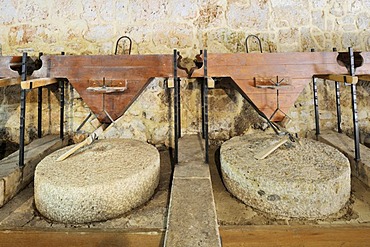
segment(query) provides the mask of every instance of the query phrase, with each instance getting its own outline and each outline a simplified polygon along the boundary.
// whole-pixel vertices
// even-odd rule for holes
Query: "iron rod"
[[[314,103],[315,119],[316,135],[317,138],[320,133],[319,116],[318,95],[317,82],[317,78],[315,77],[313,77],[313,85]]]
[[[177,123],[178,127],[178,137],[181,138],[181,98],[180,85],[181,79],[179,78],[177,78],[177,94],[178,92],[177,99],[178,102],[177,113],[178,111],[177,115],[178,125]]]
[[[205,48],[204,53],[204,94],[203,92],[204,100],[203,98],[204,104],[204,131],[205,149],[205,163],[209,164],[209,148],[208,129],[208,76],[207,57],[207,51]]]
[[[177,164],[178,162],[178,99],[177,101],[178,93],[177,73],[177,51],[175,48],[173,56],[174,76],[174,147],[175,145],[174,152],[174,163]]]
[[[64,137],[64,103],[65,105],[64,96],[64,82],[63,80],[59,82],[60,92],[60,139],[63,139]]]
[[[335,83],[336,99],[337,118],[337,123],[338,133],[342,133],[341,124],[341,112],[340,95],[340,86],[339,82],[336,81]]]
[[[202,117],[201,115],[202,119],[202,132],[201,132],[203,140],[205,137],[205,131],[204,127],[205,125],[204,121],[205,117],[204,110],[204,82],[205,84],[204,79],[201,85],[201,111]]]
[[[360,161],[360,154],[359,135],[358,112],[357,107],[357,101],[356,84],[351,84],[352,107],[353,119],[354,134],[355,154],[355,159],[356,163]],[[350,58],[350,75],[353,76],[355,75],[354,60],[354,56],[353,49],[349,46],[348,50]]]
[[[38,138],[41,138],[42,136],[42,87],[39,87],[38,90]]]
[[[26,90],[22,88],[21,92],[20,121],[20,126],[19,155],[19,167],[23,167],[24,165],[24,148],[25,128],[25,121],[26,101]],[[21,78],[22,82],[27,80],[27,69],[26,65],[27,59],[27,54],[28,53],[24,52],[22,57]]]

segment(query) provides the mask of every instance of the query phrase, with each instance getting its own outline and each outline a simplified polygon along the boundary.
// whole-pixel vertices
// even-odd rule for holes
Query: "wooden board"
[[[103,230],[98,231],[96,230],[75,230],[71,229],[63,231],[41,230],[30,230],[20,229],[18,230],[4,230],[0,231],[0,245],[10,247],[16,246],[39,247],[51,246],[66,247],[99,247],[108,246],[141,247],[158,247],[162,246],[164,233],[159,230],[139,230],[135,231]]]
[[[80,95],[86,104],[102,123],[111,123],[110,118],[104,113],[103,109],[115,120],[121,116],[125,112],[141,93],[154,77],[171,77],[173,73],[173,66],[172,55],[96,55],[94,56],[42,56],[43,62],[45,66],[38,71],[33,72],[36,76],[63,77],[67,78]],[[87,88],[103,86],[103,77],[107,86],[112,87],[121,87],[127,83],[127,89],[122,93],[110,93],[105,95],[87,91]]]
[[[370,224],[358,226],[343,225],[345,226],[310,226],[306,225],[298,226],[249,226],[221,227],[220,232],[222,239],[223,247],[259,247],[282,246],[320,246],[325,247],[329,246],[333,247],[346,246],[350,247],[369,246],[370,244]]]

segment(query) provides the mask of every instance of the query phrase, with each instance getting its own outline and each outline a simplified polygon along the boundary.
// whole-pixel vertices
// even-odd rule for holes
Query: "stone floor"
[[[76,225],[53,222],[44,218],[34,209],[33,200],[33,183],[29,185],[7,204],[0,209],[0,229],[46,229],[85,228],[107,229],[111,228],[120,229],[165,229],[168,205],[171,173],[171,164],[168,150],[160,149],[161,159],[161,177],[159,186],[151,200],[144,205],[116,219],[103,222],[98,222],[87,224]],[[352,179],[352,192],[351,199],[347,206],[337,214],[321,220],[288,219],[284,220],[277,220],[247,206],[232,196],[225,188],[219,175],[219,150],[216,146],[210,149],[210,167],[218,220],[220,226],[243,225],[326,225],[334,224],[355,225],[370,223],[370,189],[365,186],[356,179]]]

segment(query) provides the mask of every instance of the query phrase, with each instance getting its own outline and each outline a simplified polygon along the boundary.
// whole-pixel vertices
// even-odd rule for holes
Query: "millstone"
[[[337,212],[344,207],[350,196],[350,164],[347,158],[337,150],[325,144],[310,139],[301,139],[301,145],[289,141],[274,151],[264,159],[257,160],[253,157],[262,150],[265,150],[283,138],[273,134],[251,134],[245,136],[235,137],[224,143],[221,148],[221,169],[225,185],[230,192],[246,204],[261,211],[265,212],[277,218],[321,218]]]
[[[57,158],[71,148],[70,146],[55,152],[43,159],[36,167],[34,183],[35,203],[36,207],[41,214],[50,219],[67,223],[84,223],[105,220],[119,216],[149,200],[158,184],[159,180],[160,162],[159,153],[157,149],[149,144],[134,140],[122,139],[105,139],[96,141],[92,144],[81,149],[64,161],[56,162]]]

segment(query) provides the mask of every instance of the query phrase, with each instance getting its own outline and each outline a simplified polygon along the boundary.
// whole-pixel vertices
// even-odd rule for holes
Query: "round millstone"
[[[221,169],[224,182],[228,190],[247,205],[267,213],[276,218],[301,218],[318,219],[337,212],[344,207],[350,196],[350,164],[347,158],[337,150],[325,144],[310,139],[301,139],[301,143],[288,141],[270,154],[264,159],[257,160],[254,156],[267,148],[280,141],[282,137],[272,134],[251,134],[245,136],[235,137],[224,143],[221,148]]]
[[[35,203],[36,207],[41,214],[50,219],[66,223],[84,223],[105,220],[119,216],[149,200],[158,184],[160,171],[160,160],[158,150],[149,144],[134,140],[124,139],[103,139],[81,149],[64,161],[57,162],[56,159],[73,147],[71,146],[61,149],[44,158],[37,166],[35,172],[34,185]]]

